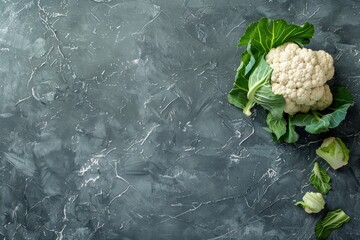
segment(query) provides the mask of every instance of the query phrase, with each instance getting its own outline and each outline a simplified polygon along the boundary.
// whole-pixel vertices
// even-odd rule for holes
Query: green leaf
[[[319,115],[317,111],[311,111],[310,114],[312,115],[311,122],[307,125],[305,126],[305,130],[310,133],[315,134],[316,134],[328,131],[330,127],[329,116],[324,115],[326,116],[321,117],[321,115]],[[335,111],[334,113],[336,114]]]
[[[325,239],[330,235],[332,231],[339,228],[345,223],[350,221],[350,217],[342,210],[340,209],[336,209],[338,210],[331,211],[327,213],[323,220],[317,222],[315,228],[315,235],[317,239]]]
[[[295,125],[293,124],[292,119],[290,115],[286,115],[288,116],[287,127],[286,133],[284,135],[281,139],[287,143],[295,143],[299,138],[299,136],[295,129]]]
[[[290,24],[288,24],[284,19],[272,20],[265,18],[260,19],[256,25],[250,25],[250,29],[247,30],[243,36],[240,41],[240,45],[248,44],[250,42],[252,45],[251,49],[254,55],[258,56],[268,52],[272,48],[278,47],[284,43],[289,42],[296,42],[306,44],[310,42],[310,38],[314,35],[314,26],[310,23],[306,22],[305,24],[301,26]]]
[[[292,117],[292,123],[297,126],[305,126],[305,130],[310,133],[316,134],[328,131],[329,129],[336,128],[345,118],[348,110],[354,103],[353,98],[350,92],[346,88],[341,86],[337,86],[332,88],[333,99],[333,103],[329,108],[324,111],[310,111],[309,113],[305,113],[297,114]]]
[[[250,109],[254,106],[255,102],[260,105],[265,109],[271,112],[275,119],[282,119],[283,110],[285,103],[283,96],[274,94],[271,89],[270,81],[272,69],[266,62],[264,58],[262,57],[259,62],[257,66],[250,76],[248,84],[249,88],[247,95],[247,99],[249,100],[247,104],[243,110],[246,115],[251,115]]]
[[[257,67],[263,67],[263,64],[260,64],[261,59],[270,51],[270,49],[281,45],[287,42],[295,42],[299,44],[304,44],[308,43],[314,32],[314,28],[312,24],[306,22],[303,26],[299,26],[287,23],[283,19],[275,20],[271,20],[266,18],[262,18],[257,22],[251,23],[246,30],[244,34],[240,39],[239,46],[243,46],[247,45],[246,51],[243,51],[240,65],[237,71],[234,84],[232,89],[228,95],[228,102],[242,109],[247,108],[243,111],[248,115],[251,114],[250,109],[257,103],[261,104],[266,109],[272,112],[273,115],[277,118],[281,118],[283,110],[283,98],[273,94],[271,90],[270,82],[265,82],[263,87],[258,86],[253,90],[261,92],[258,94],[252,93],[249,95],[257,99],[257,101],[248,98],[251,87],[249,85],[249,79]],[[273,108],[272,103],[277,106]],[[266,70],[266,68],[260,71]]]
[[[249,43],[247,47],[247,50],[246,50],[250,57],[249,56],[249,60],[245,68],[245,77],[248,74],[256,63],[256,60],[254,55],[252,54],[251,49],[251,44]]]
[[[333,109],[337,109],[342,106],[346,104],[354,105],[354,99],[351,93],[346,87],[342,86],[335,86],[331,88],[331,91],[334,97],[334,101],[330,107],[328,108]]]
[[[248,83],[249,89],[247,96],[250,101],[254,98],[256,92],[259,88],[270,80],[272,69],[266,62],[264,58],[265,57],[261,57],[259,63],[256,68],[250,76]]]
[[[232,104],[237,107],[242,109],[245,108],[245,107],[248,102],[247,96],[247,92],[242,90],[242,89],[237,86],[234,85],[233,89],[230,92],[227,96],[227,98],[229,103]]]
[[[232,104],[239,108],[244,109],[248,102],[247,96],[248,88],[248,77],[250,76],[246,76],[245,71],[245,65],[247,65],[250,61],[251,57],[249,53],[245,52],[242,56],[241,63],[237,70],[233,87],[229,93],[227,97],[230,104]]]
[[[311,124],[315,121],[317,121],[314,115],[309,113],[299,113],[292,116],[291,119],[292,124],[299,127],[303,127],[307,126]]]
[[[327,194],[331,188],[331,184],[330,183],[331,179],[329,175],[327,173],[325,169],[320,166],[319,165],[317,162],[315,162],[314,167],[309,178],[310,183],[321,193],[323,194]]]
[[[256,28],[258,24],[258,22],[254,22],[250,24],[249,24],[243,36],[241,36],[240,41],[239,40],[238,46],[245,46],[251,41],[254,31],[255,27]]]
[[[345,119],[347,112],[347,110],[353,105],[351,104],[344,104],[335,110],[331,113],[325,115],[318,121],[305,127],[305,130],[310,133],[319,133],[328,131],[328,130],[336,127]]]
[[[276,118],[270,112],[267,114],[267,118],[266,121],[268,125],[268,130],[275,135],[276,139],[276,140],[280,140],[281,137],[285,134],[287,130],[286,126],[287,124],[285,119],[283,118],[278,119]]]
[[[273,93],[271,89],[270,80],[270,79],[262,85],[257,91],[255,95],[255,102],[260,105],[265,109],[271,112],[275,119],[281,119],[283,115],[284,106],[285,104],[285,100],[282,95],[278,95]]]
[[[297,133],[295,129],[296,126],[292,123],[290,115],[286,114],[287,118],[282,117],[284,118],[277,119],[269,112],[267,116],[266,123],[267,121],[268,128],[264,128],[269,132],[272,133],[274,141],[284,141],[287,143],[294,143],[299,139],[299,135]]]
[[[350,151],[349,150],[345,144],[340,138],[336,137],[330,137],[326,138],[318,149],[316,149],[316,154],[322,158],[335,170],[339,168],[348,164]]]

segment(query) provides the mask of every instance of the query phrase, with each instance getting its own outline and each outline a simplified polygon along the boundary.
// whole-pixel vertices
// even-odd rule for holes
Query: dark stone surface
[[[331,1],[327,0],[303,1],[271,0],[267,1],[171,0],[87,0],[17,1],[1,0],[0,5],[0,173],[1,182],[0,239],[125,239],[314,239],[314,224],[325,214],[309,215],[293,204],[295,200],[300,200],[306,191],[314,191],[307,181],[314,161],[318,159],[322,166],[328,168],[327,164],[316,157],[315,150],[325,136],[340,135],[352,151],[349,165],[337,171],[327,170],[333,179],[333,189],[326,197],[328,209],[343,208],[353,220],[331,235],[330,239],[360,239],[360,133],[359,99],[360,85],[360,2],[355,0]],[[237,47],[237,42],[247,25],[263,16],[283,19],[299,24],[309,21],[315,24],[316,33],[309,47],[326,50],[334,56],[336,71],[335,81],[350,88],[356,99],[356,106],[351,109],[348,118],[337,130],[318,136],[303,135],[299,143],[294,145],[275,143],[264,129],[264,112],[258,108],[253,119],[245,117],[240,111],[227,103],[226,94],[231,88],[242,50]]]

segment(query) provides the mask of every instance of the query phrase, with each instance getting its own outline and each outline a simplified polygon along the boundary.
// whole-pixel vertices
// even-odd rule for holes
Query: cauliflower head
[[[332,104],[333,97],[329,87],[326,83],[328,81],[334,76],[334,69],[332,56],[323,50],[317,51],[305,48],[300,48],[296,43],[286,43],[278,47],[270,50],[266,57],[266,61],[273,70],[271,78],[271,83],[272,91],[276,94],[282,95],[285,100],[284,112],[288,113],[292,115],[298,112],[307,113],[310,109],[315,110],[323,110]]]

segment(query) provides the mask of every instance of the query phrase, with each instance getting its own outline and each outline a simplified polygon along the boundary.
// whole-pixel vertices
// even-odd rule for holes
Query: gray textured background
[[[325,136],[335,134],[342,137],[351,149],[350,165],[337,171],[329,170],[333,183],[333,189],[326,197],[328,209],[343,208],[353,219],[341,229],[333,233],[330,239],[360,239],[360,123],[360,53],[360,2],[355,0],[334,0],[298,1],[276,0],[262,1],[178,0],[84,0],[20,1],[1,0],[0,5],[0,186],[0,239],[92,239],[158,239],[313,239],[314,225],[324,214],[308,215],[299,207],[293,205],[306,191],[313,190],[307,180],[314,161],[318,159],[323,167],[328,165],[316,157],[315,150]],[[329,51],[335,57],[336,81],[350,88],[356,99],[356,106],[352,108],[346,121],[335,132],[315,137],[303,135],[298,145],[275,144],[268,133],[261,128],[265,125],[263,110],[256,109],[253,119],[247,118],[237,109],[227,103],[226,94],[231,88],[242,50],[237,48],[237,41],[249,23],[264,16],[283,19],[299,24],[308,21],[314,23],[316,31],[310,47]]]

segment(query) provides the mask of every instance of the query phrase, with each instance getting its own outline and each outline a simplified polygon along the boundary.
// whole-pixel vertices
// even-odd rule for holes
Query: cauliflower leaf
[[[283,118],[279,119],[275,118],[271,112],[269,112],[267,116],[266,121],[268,125],[268,129],[267,130],[273,134],[276,141],[281,139],[280,138],[287,132],[287,123],[285,119]]]
[[[274,118],[270,112],[269,111],[267,118],[268,129],[273,135],[273,139],[276,141],[283,141],[287,143],[293,143],[298,141],[299,137],[298,133],[296,131],[295,127],[290,120],[290,115],[287,115],[287,120],[284,118],[278,119]]]
[[[330,184],[331,179],[329,175],[327,173],[325,169],[320,166],[316,161],[313,168],[313,169],[309,178],[310,183],[314,186],[317,190],[318,191],[323,194],[327,194],[331,188],[331,182]]]
[[[295,42],[299,44],[305,44],[309,42],[314,33],[314,26],[310,23],[306,23],[301,26],[285,23],[287,22],[281,19],[275,20],[271,20],[266,18],[262,18],[257,22],[250,24],[241,38],[239,42],[239,46],[243,46],[247,45],[247,49],[242,54],[240,65],[237,70],[233,87],[228,95],[228,101],[235,106],[242,109],[246,108],[244,113],[249,114],[251,109],[255,103],[248,99],[249,85],[249,79],[254,70],[264,64],[259,64],[264,55],[266,55],[271,49],[287,42]],[[267,88],[259,88],[258,90],[268,91],[261,94],[264,105],[269,108],[270,103],[266,105],[267,99],[263,97],[265,93],[269,93]],[[277,114],[274,115],[278,118]],[[271,96],[273,98],[275,94]]]
[[[333,92],[334,100],[331,106],[327,109],[323,111],[312,111],[308,113],[298,113],[292,116],[288,115],[282,119],[286,120],[285,121],[286,130],[285,134],[282,129],[278,129],[279,127],[279,122],[283,122],[282,120],[274,121],[267,121],[268,126],[268,130],[276,136],[276,140],[284,141],[288,143],[294,143],[298,140],[299,136],[296,132],[296,127],[305,127],[305,131],[312,134],[317,134],[325,132],[329,130],[338,126],[345,119],[347,112],[350,107],[354,105],[353,95],[348,91],[348,89],[342,86],[335,86],[330,90]],[[270,117],[274,119],[274,116]]]
[[[277,119],[281,119],[285,102],[284,98],[280,95],[277,95],[272,92],[270,83],[270,79],[272,71],[271,67],[267,64],[264,58],[261,59],[258,65],[252,73],[249,78],[248,87],[249,85],[249,90],[247,93],[247,97],[248,101],[246,105],[243,110],[246,115],[250,116],[251,114],[250,109],[257,103],[272,113],[273,116]]]
[[[326,216],[321,220],[316,223],[315,230],[315,235],[317,239],[326,239],[331,233],[334,230],[341,227],[344,223],[350,222],[350,218],[343,210],[339,209],[338,209],[333,211],[328,212]]]
[[[241,38],[239,42],[239,46],[244,46],[251,43],[251,48],[254,55],[267,53],[270,49],[281,45],[287,42],[294,42],[302,44],[308,44],[314,33],[314,27],[311,23],[307,22],[300,26],[292,24],[288,24],[285,20],[281,19],[275,20],[271,20],[266,18],[262,18],[256,23],[250,24],[244,35]]]
[[[348,148],[345,144],[340,138],[336,137],[329,137],[327,138],[326,138],[318,149],[316,149],[316,154],[322,158],[335,170],[342,167],[343,166],[347,165],[349,161],[349,154],[350,152]]]
[[[328,130],[336,127],[345,119],[348,109],[355,103],[351,94],[345,87],[341,86],[334,86],[332,90],[334,98],[333,104],[327,109],[324,111],[312,111],[309,113],[304,114],[304,113],[294,115],[291,119],[291,122],[295,125],[301,127],[305,127],[306,131],[312,134],[316,134],[328,131]]]

